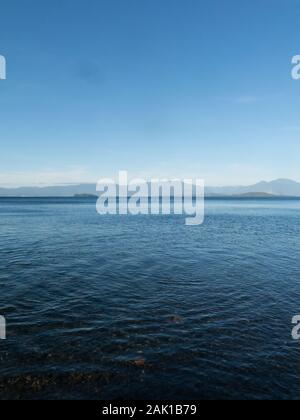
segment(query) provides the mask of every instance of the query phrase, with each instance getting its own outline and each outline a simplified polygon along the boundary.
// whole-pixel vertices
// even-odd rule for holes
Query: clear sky
[[[42,0],[10,0],[1,4],[0,27],[0,53],[7,59],[7,81],[0,81],[0,185],[53,184],[95,180],[99,177],[115,175],[119,170],[128,170],[131,175],[180,177],[189,176],[204,178],[208,185],[242,184],[282,177],[300,181],[300,82],[291,79],[292,57],[300,52],[300,0]]]

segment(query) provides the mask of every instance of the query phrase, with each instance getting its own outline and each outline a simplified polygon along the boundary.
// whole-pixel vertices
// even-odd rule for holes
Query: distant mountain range
[[[79,184],[77,185],[56,186],[40,187],[30,187],[8,188],[0,188],[0,197],[71,197],[77,195],[96,194],[96,184]]]
[[[253,185],[248,186],[218,187],[206,187],[206,195],[221,195],[225,196],[230,195],[247,195],[252,194],[262,195],[260,194],[279,196],[291,196],[300,197],[300,183],[287,179],[280,179],[269,182],[263,181]]]
[[[263,181],[253,185],[247,186],[213,187],[206,187],[205,192],[207,197],[222,196],[234,196],[257,197],[285,196],[300,197],[300,183],[286,179],[279,179],[269,182]],[[0,197],[60,197],[87,196],[96,195],[96,188],[95,184],[81,184],[77,185],[56,186],[44,187],[31,187],[9,188],[0,188]]]

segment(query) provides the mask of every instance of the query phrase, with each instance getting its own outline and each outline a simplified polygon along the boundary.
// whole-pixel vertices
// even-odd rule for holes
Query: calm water
[[[187,228],[181,216],[100,216],[96,215],[94,199],[0,199],[0,315],[6,316],[8,339],[0,342],[0,398],[126,398],[169,399],[256,398],[300,398],[300,343],[291,340],[291,318],[300,312],[300,200],[207,200],[204,226]]]

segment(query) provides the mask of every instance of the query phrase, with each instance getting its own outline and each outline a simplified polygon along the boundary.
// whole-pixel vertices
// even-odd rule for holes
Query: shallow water
[[[0,199],[0,314],[7,319],[7,341],[0,341],[0,398],[125,398],[168,399],[299,398],[300,384],[299,354],[300,343],[291,339],[292,317],[300,313],[300,200],[250,199],[212,199],[206,201],[206,218],[203,226],[186,227],[182,216],[97,216],[94,199]]]

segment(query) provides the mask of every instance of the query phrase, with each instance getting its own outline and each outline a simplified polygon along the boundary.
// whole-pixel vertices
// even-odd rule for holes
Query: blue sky
[[[56,184],[70,182],[88,182],[104,176],[113,176],[120,170],[128,170],[133,176],[190,176],[204,178],[208,185],[244,184],[281,177],[300,179],[300,83],[291,79],[291,58],[300,52],[300,0],[50,0],[11,0],[1,4],[0,27],[0,53],[7,59],[7,81],[0,81],[0,185]]]

